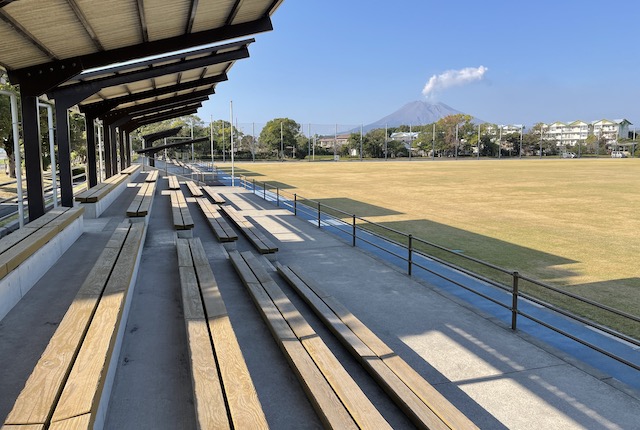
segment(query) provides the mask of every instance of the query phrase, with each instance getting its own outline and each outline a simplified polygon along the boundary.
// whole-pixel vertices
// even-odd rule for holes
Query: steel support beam
[[[38,100],[37,96],[21,94],[21,103],[23,134],[24,142],[26,181],[27,185],[27,196],[29,216],[29,220],[32,221],[45,214],[44,192],[42,178],[42,160],[41,145],[38,130],[38,126],[39,110],[37,104]]]
[[[73,207],[73,193],[71,163],[71,156],[69,132],[69,127],[68,106],[63,99],[55,104],[56,116],[56,137],[58,148],[58,160],[60,175],[61,205],[67,207]]]
[[[95,131],[96,126],[94,117],[85,114],[87,145],[87,178],[89,187],[97,186],[97,168],[96,136]]]

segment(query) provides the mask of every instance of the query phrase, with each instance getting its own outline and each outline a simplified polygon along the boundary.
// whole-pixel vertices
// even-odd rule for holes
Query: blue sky
[[[439,91],[436,100],[487,121],[498,123],[525,123],[626,118],[640,128],[640,67],[637,49],[640,2],[633,0],[480,1],[382,0],[286,0],[273,16],[274,31],[255,35],[256,42],[250,46],[251,58],[238,61],[229,73],[229,81],[219,84],[216,93],[198,112],[202,120],[229,118],[229,101],[233,99],[234,117],[240,123],[262,123],[277,117],[289,117],[303,124],[367,124],[389,114],[408,102],[423,99],[422,90],[430,77],[451,70],[483,66],[488,69],[481,80]]]

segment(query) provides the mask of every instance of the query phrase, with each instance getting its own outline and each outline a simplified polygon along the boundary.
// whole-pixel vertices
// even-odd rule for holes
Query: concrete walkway
[[[500,429],[640,428],[640,401],[631,393],[612,386],[526,339],[426,282],[411,278],[374,255],[352,247],[310,223],[239,188],[222,187],[218,190],[233,206],[244,211],[279,247],[277,258],[282,264],[296,264],[340,301],[481,428]],[[156,194],[107,419],[107,429],[161,429],[194,428],[194,416],[173,229],[166,179],[160,178]],[[102,217],[94,221],[85,220],[85,232],[54,267],[0,323],[0,420],[5,418],[26,379],[113,229],[122,219],[135,190],[127,189]],[[215,240],[195,202],[188,203],[195,225],[194,234],[202,240],[265,413],[272,429],[322,428],[319,421],[287,363],[230,264],[224,247]],[[394,428],[413,428],[410,422],[287,285],[274,272],[273,277]],[[242,237],[237,244],[239,251],[252,249]]]

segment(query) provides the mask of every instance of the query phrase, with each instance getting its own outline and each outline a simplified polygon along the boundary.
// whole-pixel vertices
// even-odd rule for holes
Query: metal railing
[[[258,182],[254,179],[250,180],[245,176],[239,176],[239,185],[268,201],[272,201],[279,207],[289,208],[295,216],[305,217],[319,228],[330,227],[351,238],[351,245],[356,247],[358,243],[364,243],[405,263],[407,275],[411,276],[416,268],[436,276],[487,300],[511,313],[511,330],[517,330],[518,317],[524,317],[551,330],[609,357],[636,370],[640,370],[640,365],[621,357],[544,320],[519,306],[523,300],[552,311],[625,342],[640,347],[640,341],[634,338],[553,304],[534,295],[523,291],[523,283],[531,289],[538,288],[591,307],[632,324],[640,324],[640,317],[596,302],[519,273],[461,253],[406,233],[366,219],[318,201],[306,198],[283,190],[277,186],[270,186],[268,182]],[[461,274],[476,280],[481,285],[491,287],[484,291],[459,280],[457,275]],[[483,269],[474,271],[446,259],[459,259]],[[493,276],[481,275],[481,271],[493,272]],[[429,253],[424,250],[429,248],[438,252]],[[452,269],[442,271],[442,267]],[[494,293],[502,292],[501,296]]]

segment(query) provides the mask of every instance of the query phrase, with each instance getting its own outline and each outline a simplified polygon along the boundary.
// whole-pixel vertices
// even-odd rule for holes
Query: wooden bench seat
[[[219,213],[217,205],[212,204],[208,199],[203,197],[195,199],[197,202],[217,238],[219,242],[232,242],[237,240],[238,236],[220,213]]]
[[[220,211],[221,209],[241,231],[244,235],[254,246],[261,254],[271,254],[277,252],[278,250],[277,246],[267,238],[264,234],[259,231],[255,225],[248,220],[241,213],[230,206],[225,205],[220,207]]]
[[[215,192],[213,188],[209,186],[205,186],[204,185],[203,190],[209,197],[213,202],[220,205],[226,203],[225,199],[219,194]]]
[[[172,176],[168,176],[168,182],[170,191],[171,190],[178,190],[180,189],[180,185],[178,180],[176,176],[174,175],[170,175]]]
[[[268,425],[261,405],[241,351],[211,267],[199,238],[177,240],[177,251],[190,362],[197,427],[203,429],[235,428],[240,429],[267,429]]]
[[[80,193],[76,194],[75,199],[76,201],[84,203],[94,203],[103,198],[124,181],[129,179],[129,175],[120,173],[112,176],[106,179],[102,182]]]
[[[23,428],[32,425],[42,428],[92,428],[98,416],[98,411],[106,408],[111,385],[107,373],[118,352],[116,337],[123,331],[125,322],[121,321],[129,286],[135,281],[134,276],[144,231],[144,224],[124,222],[118,226],[82,285],[27,381],[5,421],[5,426]]]
[[[28,258],[84,213],[84,209],[80,207],[74,208],[59,207],[52,210],[41,217],[25,225],[25,228],[16,231],[0,239],[0,279],[4,278],[7,274],[16,268]]]
[[[140,185],[140,187],[132,202],[129,206],[126,213],[128,217],[143,217],[148,215],[151,207],[155,192],[156,184],[155,182],[145,182]]]
[[[172,209],[172,214],[174,223],[174,227],[178,230],[188,230],[193,228],[194,226],[193,220],[187,206],[186,200],[181,190],[171,190],[170,194]]]
[[[149,172],[146,177],[145,182],[156,182],[158,178],[158,170],[154,170],[150,172]]]
[[[438,429],[474,429],[478,427],[454,406],[359,320],[333,297],[301,275],[301,269],[277,264],[277,270],[282,276],[310,306],[319,317],[361,363],[366,370],[374,377],[396,403],[419,428]]]
[[[234,251],[229,253],[232,263],[279,346],[286,357],[322,421],[327,428],[346,429],[391,429],[389,425],[332,353],[273,280],[255,256],[250,252],[239,253]]]
[[[132,164],[132,165],[122,170],[120,173],[130,175],[136,173],[141,166],[140,164]]]
[[[186,184],[190,191],[193,197],[203,197],[203,195],[202,191],[198,185],[193,181],[186,181]]]

